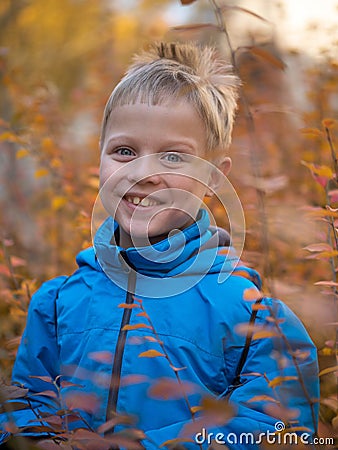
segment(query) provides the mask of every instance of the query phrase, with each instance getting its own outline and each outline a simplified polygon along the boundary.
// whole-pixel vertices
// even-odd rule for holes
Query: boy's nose
[[[128,180],[132,183],[136,183],[140,184],[147,183],[160,184],[161,175],[159,173],[158,168],[155,162],[150,159],[152,158],[141,158],[138,160],[134,160],[128,168],[128,172],[127,176]]]

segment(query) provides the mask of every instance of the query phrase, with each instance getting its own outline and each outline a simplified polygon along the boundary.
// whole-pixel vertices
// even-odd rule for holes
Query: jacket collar
[[[139,273],[159,277],[168,275],[173,272],[176,273],[178,268],[180,267],[203,247],[212,236],[213,232],[209,228],[210,224],[209,217],[206,211],[202,209],[199,213],[196,221],[190,226],[155,244],[144,247],[132,247],[125,249],[113,243],[114,239],[112,239],[116,234],[119,224],[110,217],[104,222],[98,230],[94,238],[94,245],[97,259],[104,271],[113,266],[117,268],[125,267],[125,260]]]

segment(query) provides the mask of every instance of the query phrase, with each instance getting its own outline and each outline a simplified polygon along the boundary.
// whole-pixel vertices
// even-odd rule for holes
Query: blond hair
[[[156,105],[169,103],[173,101],[185,100],[194,107],[202,119],[206,127],[208,151],[217,148],[227,148],[230,144],[240,82],[238,77],[232,72],[232,66],[216,57],[216,50],[212,47],[200,47],[194,44],[168,43],[161,42],[152,45],[149,49],[134,57],[134,62],[110,95],[104,111],[101,134],[101,147],[104,140],[108,121],[112,111],[115,107],[138,102]]]

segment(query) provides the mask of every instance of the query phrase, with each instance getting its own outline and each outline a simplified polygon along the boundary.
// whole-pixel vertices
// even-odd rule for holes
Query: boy
[[[207,448],[216,444],[235,449],[257,448],[260,442],[285,426],[297,427],[309,442],[316,428],[318,395],[316,351],[301,323],[283,303],[269,298],[259,299],[260,279],[255,272],[244,267],[235,267],[238,260],[231,255],[227,234],[211,226],[206,210],[200,208],[204,197],[213,195],[230,168],[231,161],[226,155],[232,131],[239,81],[222,61],[217,59],[213,50],[192,45],[160,43],[139,56],[112,93],[105,109],[102,128],[100,177],[102,202],[110,216],[96,232],[93,248],[82,251],[77,258],[79,268],[70,278],[60,277],[45,283],[32,299],[25,332],[18,352],[12,379],[29,389],[30,409],[22,409],[3,416],[2,422],[8,422],[10,415],[19,428],[48,420],[48,413],[65,417],[61,429],[84,428],[106,434],[101,447],[84,442],[74,433],[73,449],[81,440],[83,448],[111,448],[116,447],[156,449],[163,445],[169,448]],[[127,413],[134,417],[134,423],[145,435],[133,431],[124,417]],[[64,409],[77,410],[76,423],[72,424]],[[244,300],[245,292],[256,292],[257,303]],[[56,406],[54,397],[61,399],[61,406]]]

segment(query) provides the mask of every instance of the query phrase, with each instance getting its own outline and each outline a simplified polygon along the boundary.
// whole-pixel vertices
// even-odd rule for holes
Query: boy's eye
[[[121,147],[116,150],[116,154],[117,153],[122,156],[131,156],[133,155],[133,151],[130,149],[126,147]]]
[[[173,153],[168,153],[163,156],[163,159],[167,161],[167,162],[174,163],[178,163],[183,161],[182,157],[177,153]]]

